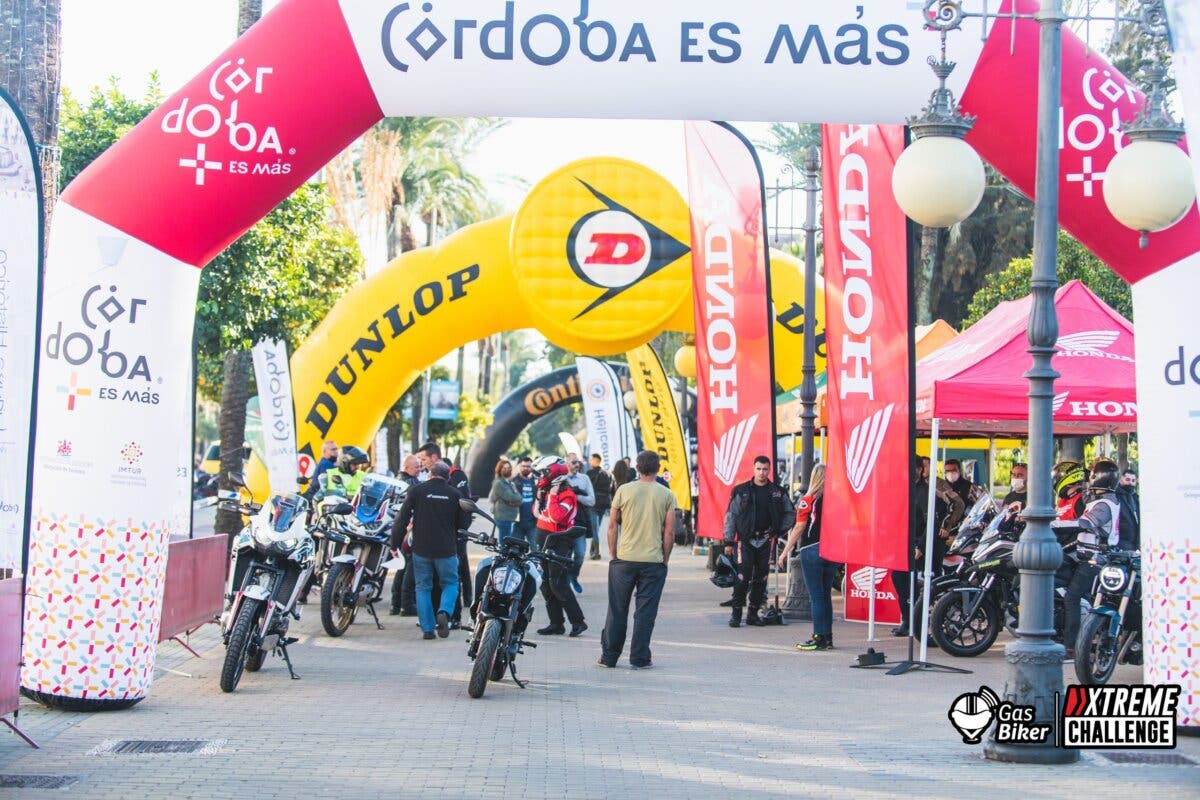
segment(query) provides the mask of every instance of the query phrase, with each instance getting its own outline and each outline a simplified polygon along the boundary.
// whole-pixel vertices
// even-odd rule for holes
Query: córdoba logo
[[[732,485],[736,477],[755,424],[759,415],[755,414],[746,419],[741,421],[723,434],[718,443],[714,445],[714,463],[716,475],[726,485]]]
[[[855,493],[861,493],[870,479],[887,432],[895,404],[893,403],[873,414],[854,428],[851,432],[849,443],[845,446],[846,470],[851,487]]]

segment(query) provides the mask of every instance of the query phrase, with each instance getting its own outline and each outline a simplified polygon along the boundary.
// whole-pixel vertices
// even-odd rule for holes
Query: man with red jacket
[[[552,534],[565,532],[575,525],[578,504],[576,496],[567,481],[568,471],[564,464],[553,464],[538,486],[539,494],[544,496],[544,503],[537,515],[538,542],[542,549],[571,561],[573,557],[573,543],[562,536],[549,538]],[[546,564],[546,577],[541,587],[550,623],[537,631],[539,635],[560,635],[566,632],[564,613],[571,623],[570,637],[576,637],[583,633],[588,627],[571,585],[569,572],[555,564]]]

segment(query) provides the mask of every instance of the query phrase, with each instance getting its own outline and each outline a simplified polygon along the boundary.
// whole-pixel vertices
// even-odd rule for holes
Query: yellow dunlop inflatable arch
[[[600,356],[624,353],[666,330],[693,331],[688,209],[682,197],[665,179],[642,165],[614,158],[592,158],[569,164],[535,185],[517,213],[463,228],[435,247],[406,253],[344,296],[291,359],[299,449],[317,454],[324,439],[365,446],[372,439],[388,409],[427,366],[461,345],[499,332],[534,327],[560,347],[579,353]],[[772,253],[772,285],[776,316],[774,334],[776,379],[787,389],[799,383],[802,356],[803,280],[801,264],[787,255]],[[817,328],[821,345],[817,368],[823,369],[824,300],[817,286]]]

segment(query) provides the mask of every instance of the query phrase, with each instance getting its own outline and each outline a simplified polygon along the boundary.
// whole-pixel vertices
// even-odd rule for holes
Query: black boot
[[[737,628],[741,626],[742,618],[742,608],[738,606],[733,606],[731,616],[728,623],[731,628]]]
[[[592,540],[589,553],[590,560],[599,560],[601,556],[599,549],[599,544],[598,540]]]
[[[763,627],[766,623],[759,617],[759,609],[753,607],[749,609],[746,621],[747,626]]]
[[[733,607],[734,603],[732,598],[731,598],[720,603],[719,604],[720,607]]]

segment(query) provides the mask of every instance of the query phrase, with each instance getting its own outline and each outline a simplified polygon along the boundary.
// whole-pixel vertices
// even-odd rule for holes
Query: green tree
[[[60,139],[61,145],[61,162],[58,187],[60,191],[86,167],[116,141],[154,110],[164,100],[156,73],[151,73],[150,81],[142,98],[135,99],[122,94],[115,77],[110,77],[106,88],[94,87],[86,103],[81,102],[65,89],[62,94]]]
[[[1058,254],[1057,277],[1060,285],[1074,279],[1079,279],[1116,311],[1132,321],[1133,315],[1131,292],[1128,284],[1067,233],[1060,230],[1058,238]],[[1018,299],[1029,294],[1032,271],[1032,255],[1012,260],[1006,269],[988,276],[983,285],[974,295],[968,307],[964,326],[974,324],[1002,301]]]
[[[455,463],[461,466],[463,458],[473,444],[484,437],[487,426],[491,425],[493,420],[492,413],[486,402],[463,392],[459,398],[458,416],[454,421],[434,421],[430,422],[431,432],[438,434],[445,447],[456,451]]]

